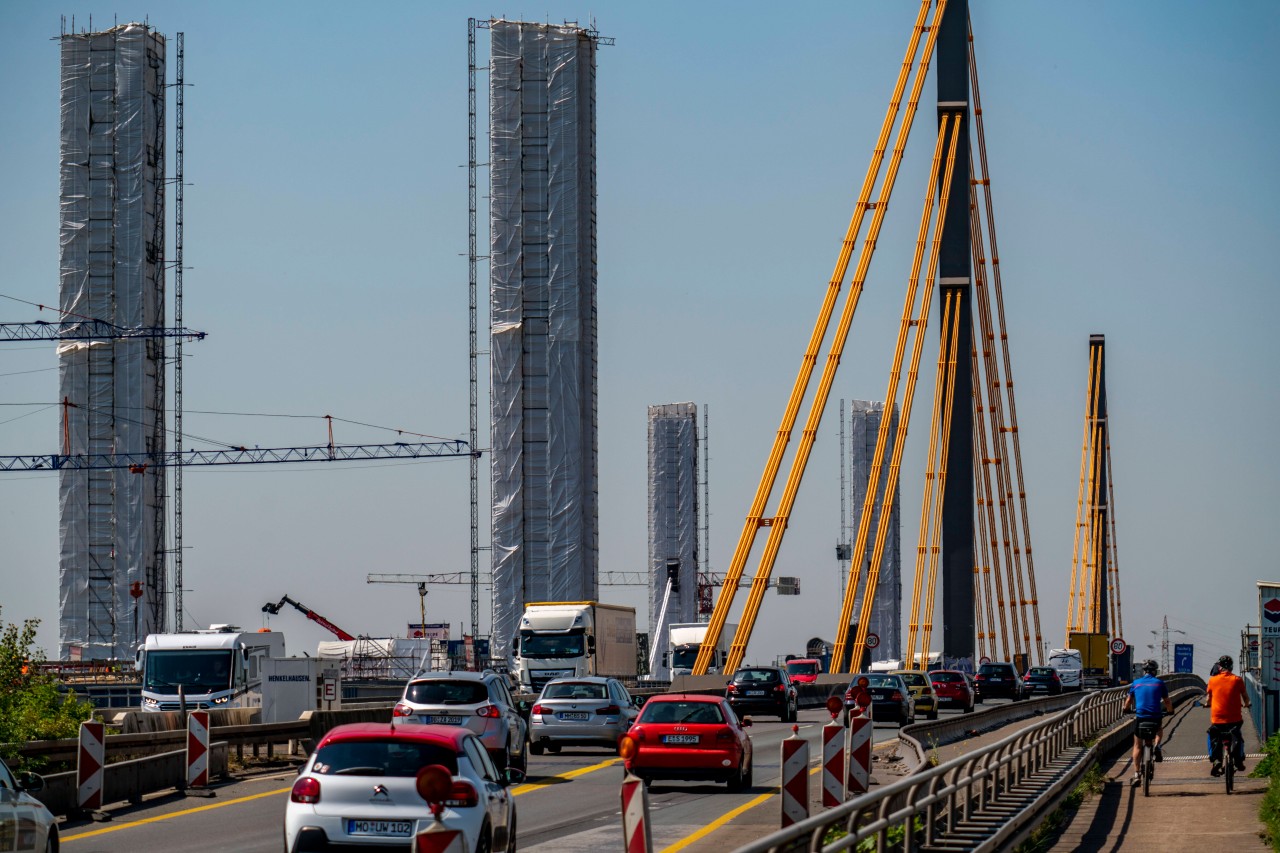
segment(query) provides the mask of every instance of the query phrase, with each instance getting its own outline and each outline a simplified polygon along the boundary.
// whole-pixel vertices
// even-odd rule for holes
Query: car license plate
[[[673,735],[666,735],[661,738],[664,744],[697,744],[699,741],[699,735],[681,734],[675,734]]]
[[[460,725],[462,722],[462,717],[457,715],[419,715],[419,721],[424,724],[451,725]]]
[[[1004,679],[1001,677],[990,677],[989,681],[994,682],[1002,682]]]
[[[765,695],[766,691],[760,690],[748,690],[745,695],[752,696],[761,696]]]
[[[370,820],[360,819],[347,819],[347,834],[353,836],[406,837],[411,835],[413,827],[413,821]]]
[[[581,721],[585,721],[590,718],[587,712],[562,712],[560,716],[562,720]]]

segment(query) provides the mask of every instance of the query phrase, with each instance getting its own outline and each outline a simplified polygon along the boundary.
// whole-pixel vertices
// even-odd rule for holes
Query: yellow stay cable
[[[694,674],[704,674],[710,665],[732,605],[744,567],[749,556],[758,528],[765,525],[763,515],[804,397],[844,279],[884,156],[885,148],[900,108],[902,93],[919,47],[919,43],[933,0],[922,0],[920,8],[871,159],[824,301],[767,462],[712,614],[704,640],[693,668]],[[932,45],[932,33],[927,44]]]
[[[985,544],[989,533],[989,552],[993,568],[991,572],[995,585],[999,611],[998,636],[1003,648],[1002,660],[1010,660],[1009,635],[1006,618],[1006,605],[1000,563],[1000,552],[995,515],[995,499],[992,492],[990,469],[995,459],[987,455],[990,451],[983,417],[975,418],[976,435],[976,451],[981,457],[981,468],[975,467],[975,477],[985,510],[983,514],[982,539]],[[976,382],[973,386],[979,395],[978,400],[979,408],[983,407],[985,384]],[[995,632],[997,623],[992,619],[990,628]],[[974,358],[976,363],[976,341],[973,346]],[[995,653],[995,641],[991,651]],[[975,368],[974,377],[979,376]],[[987,603],[990,609],[990,599]]]
[[[1113,636],[1123,638],[1123,633],[1120,581],[1120,574],[1118,562],[1118,545],[1116,539],[1116,512],[1114,496],[1114,470],[1112,466],[1109,439],[1106,447],[1109,497],[1108,505],[1109,509],[1110,532],[1111,565],[1114,577],[1114,595]]]
[[[1091,346],[1086,398],[1077,502],[1077,513],[1073,541],[1072,574],[1067,620],[1066,638],[1064,636],[1064,646],[1068,645],[1070,633],[1082,630],[1082,612],[1080,601],[1085,586],[1084,568],[1081,564],[1082,556],[1082,532],[1086,517],[1084,513],[1084,504],[1087,470],[1089,455],[1090,418],[1093,402],[1093,391],[1097,367],[1097,354]]]

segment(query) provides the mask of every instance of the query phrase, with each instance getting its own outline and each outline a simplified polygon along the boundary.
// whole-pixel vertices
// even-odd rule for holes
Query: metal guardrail
[[[923,766],[910,776],[739,848],[737,853],[825,852],[854,849],[864,839],[875,839],[879,851],[895,846],[908,851],[947,840],[947,836],[963,832],[966,850],[999,850],[1020,840],[1069,792],[1097,756],[1117,745],[1130,734],[1120,711],[1128,688],[1121,687],[1087,694],[1083,700],[989,746],[936,766]],[[1176,703],[1202,692],[1204,682],[1196,676],[1175,675],[1164,677]],[[832,829],[841,829],[847,834],[828,845],[823,841]]]

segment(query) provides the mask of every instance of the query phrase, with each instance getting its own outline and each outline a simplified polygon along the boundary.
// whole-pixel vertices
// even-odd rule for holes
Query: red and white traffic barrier
[[[105,751],[104,746],[104,724],[100,722],[88,721],[80,724],[77,764],[77,800],[79,808],[83,810],[98,810],[102,808]]]
[[[461,830],[449,829],[440,821],[436,820],[429,826],[415,835],[413,848],[414,853],[468,853],[469,849],[466,840],[465,835]]]
[[[870,778],[871,744],[873,729],[873,720],[868,716],[850,716],[848,730],[848,741],[846,749],[848,760],[846,795],[850,798],[868,791]]]
[[[209,711],[196,710],[188,714],[188,731],[186,755],[186,783],[187,787],[202,788],[208,787],[209,775]]]
[[[832,808],[844,802],[845,771],[845,754],[844,749],[845,727],[834,721],[824,726],[822,731],[823,743],[822,802],[823,808]]]
[[[809,817],[809,745],[807,741],[798,737],[798,726],[792,725],[793,734],[781,742],[782,789],[781,804],[781,827],[785,828]]]
[[[624,850],[628,853],[652,853],[652,841],[649,831],[649,806],[647,793],[643,781],[628,771],[624,776],[621,792],[621,799],[624,837]]]

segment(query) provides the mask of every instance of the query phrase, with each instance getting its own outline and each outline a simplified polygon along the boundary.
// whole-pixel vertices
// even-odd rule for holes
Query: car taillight
[[[412,707],[403,703],[397,703],[393,709],[393,717],[406,717],[415,715]]]
[[[549,712],[539,704],[535,704],[530,711],[531,715],[542,715]]]
[[[612,704],[598,709],[596,712],[597,715],[616,715],[620,714],[621,710],[619,706]]]
[[[732,741],[736,739],[732,730],[726,727],[722,730],[717,732],[716,737],[716,741]]]
[[[1031,676],[1029,673],[1024,676],[1024,681],[1028,681],[1027,682],[1031,681]]]
[[[894,701],[902,701],[903,697],[900,691],[895,690],[890,698]]]
[[[726,693],[735,693],[738,688],[734,683],[729,683],[726,688]]]
[[[482,717],[491,718],[499,718],[501,715],[501,711],[497,706],[490,704],[486,704],[476,709],[476,714]]]
[[[320,802],[320,784],[318,780],[312,777],[304,776],[295,781],[291,793],[291,801],[297,803],[313,804]]]
[[[854,697],[854,692],[852,688],[845,691],[844,698],[845,702],[852,702]]]
[[[773,688],[775,692],[781,692],[784,690],[784,686],[780,684],[778,685],[777,685]]]
[[[643,727],[634,723],[627,732],[627,736],[638,742],[643,742],[645,739]]]
[[[455,780],[450,793],[444,804],[451,807],[471,808],[476,806],[479,801],[477,790],[469,782],[461,780]]]

